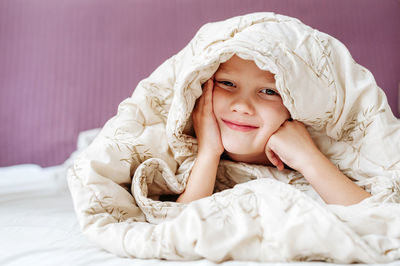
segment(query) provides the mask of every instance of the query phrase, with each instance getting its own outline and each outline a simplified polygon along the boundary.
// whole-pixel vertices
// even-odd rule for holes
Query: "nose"
[[[232,112],[236,112],[242,114],[253,115],[254,113],[254,108],[249,97],[247,97],[243,95],[236,95],[238,96],[234,98],[231,103],[231,110]]]

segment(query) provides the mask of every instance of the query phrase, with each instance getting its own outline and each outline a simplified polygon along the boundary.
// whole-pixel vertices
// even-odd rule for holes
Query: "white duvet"
[[[368,263],[389,262],[400,258],[400,124],[393,115],[382,90],[377,86],[371,73],[354,61],[344,45],[332,37],[306,26],[296,19],[272,13],[255,13],[203,26],[184,49],[166,61],[149,76],[138,84],[132,96],[119,105],[118,114],[109,120],[90,146],[83,151],[68,172],[68,181],[78,219],[84,234],[106,250],[125,257],[189,260],[204,258],[218,262],[229,260],[280,261],[319,260],[341,263],[360,262]],[[191,115],[196,99],[202,94],[201,84],[211,77],[221,62],[227,61],[233,54],[255,61],[259,68],[275,73],[276,86],[293,118],[306,124],[316,144],[344,173],[374,195],[359,204],[347,207],[324,204],[300,173],[287,170],[280,172],[274,168],[227,161],[220,161],[214,195],[187,205],[159,199],[161,195],[178,194],[182,192],[196,156],[197,142],[193,135]]]

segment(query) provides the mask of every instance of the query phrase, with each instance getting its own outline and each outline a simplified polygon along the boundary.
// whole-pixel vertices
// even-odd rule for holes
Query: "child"
[[[284,164],[302,173],[327,204],[351,205],[357,203],[371,195],[354,183],[348,178],[320,152],[318,148],[313,142],[306,128],[301,122],[291,121],[289,112],[284,105],[275,85],[274,74],[259,69],[253,61],[242,59],[235,54],[231,59],[221,64],[214,76],[205,83],[202,95],[197,102],[193,114],[194,126],[199,145],[197,158],[189,177],[185,191],[180,195],[177,201],[186,203],[211,195],[214,187],[217,169],[221,155],[224,151],[229,158],[234,161],[272,166],[276,166],[280,170],[284,169]]]
[[[177,260],[206,258],[215,262],[227,260],[260,261],[323,260],[340,263],[364,262],[379,263],[399,258],[400,185],[400,125],[391,112],[383,92],[376,84],[371,73],[355,63],[345,46],[330,36],[317,31],[292,18],[272,13],[254,13],[204,25],[184,49],[163,63],[150,76],[139,83],[133,94],[119,105],[118,113],[107,122],[92,144],[83,151],[68,172],[68,182],[82,231],[103,248],[119,255],[138,258],[159,258]],[[160,200],[161,195],[177,195],[177,202]],[[319,204],[321,197],[327,204]],[[200,199],[190,204],[180,204]],[[208,197],[214,191],[221,192]]]

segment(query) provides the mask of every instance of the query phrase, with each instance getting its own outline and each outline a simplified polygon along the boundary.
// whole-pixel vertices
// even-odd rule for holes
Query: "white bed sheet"
[[[82,235],[74,212],[70,195],[65,180],[65,165],[46,168],[42,168],[36,165],[29,164],[0,168],[0,265],[98,265],[145,265],[189,265],[193,266],[202,265],[226,265],[230,266],[247,265],[263,265],[267,266],[276,265],[310,265],[317,266],[338,265],[318,262],[280,263],[266,263],[231,261],[220,264],[205,260],[179,262],[175,261],[130,259],[118,257],[99,248],[90,242]],[[400,260],[387,265],[400,265]]]

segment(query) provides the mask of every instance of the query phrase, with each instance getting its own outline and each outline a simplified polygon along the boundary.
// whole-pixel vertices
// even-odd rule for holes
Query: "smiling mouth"
[[[243,124],[238,122],[234,122],[222,119],[223,122],[230,128],[237,131],[247,132],[250,131],[257,129],[259,127],[255,126],[246,124]]]

